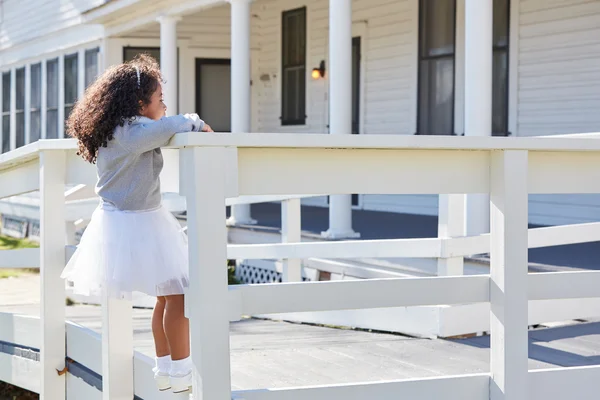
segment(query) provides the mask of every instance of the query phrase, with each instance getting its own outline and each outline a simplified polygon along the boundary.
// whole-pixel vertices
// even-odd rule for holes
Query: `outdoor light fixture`
[[[325,62],[326,61],[322,60],[318,68],[314,68],[312,71],[312,78],[315,79],[323,78],[325,75]]]

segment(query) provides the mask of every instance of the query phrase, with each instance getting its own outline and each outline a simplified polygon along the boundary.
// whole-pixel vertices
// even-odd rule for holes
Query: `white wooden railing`
[[[246,134],[242,135],[180,134],[173,139],[171,147],[180,149],[180,191],[187,199],[190,252],[190,289],[186,300],[191,324],[196,399],[357,399],[411,398],[545,400],[570,398],[587,399],[595,396],[600,367],[563,368],[528,372],[527,367],[528,300],[600,298],[600,272],[527,273],[527,248],[599,240],[598,224],[527,230],[527,197],[529,193],[600,193],[600,140],[593,138],[527,138],[439,137]],[[490,303],[491,373],[475,375],[336,386],[231,392],[229,355],[229,323],[245,315],[468,303]],[[159,398],[151,389],[150,361],[132,351],[131,303],[113,300],[103,304],[103,340],[86,330],[64,322],[64,283],[58,277],[66,261],[65,184],[94,185],[96,172],[75,156],[75,143],[69,140],[42,141],[0,156],[0,199],[40,189],[41,248],[39,252],[41,272],[41,307],[40,320],[1,315],[0,341],[41,349],[40,360],[14,366],[12,356],[0,353],[1,365],[11,365],[10,369],[0,368],[0,380],[23,382],[23,376],[39,376],[39,385],[30,379],[24,385],[51,399],[65,398],[66,391],[74,390],[78,398],[131,398],[134,393],[144,399]],[[450,225],[438,238],[314,243],[299,243],[299,200],[285,199],[284,243],[267,245],[226,245],[225,199],[243,196],[294,196],[354,193],[375,194],[444,193],[448,205],[465,193],[491,193],[491,234],[472,238],[455,238]],[[300,283],[300,259],[311,257],[338,258],[369,257],[430,257],[443,259],[441,270],[455,270],[465,255],[491,252],[491,274],[485,275]],[[227,287],[226,258],[266,258],[287,260],[286,283]],[[67,375],[56,373],[65,367],[65,356],[103,376],[103,393]],[[10,252],[10,265],[32,257],[34,250]]]

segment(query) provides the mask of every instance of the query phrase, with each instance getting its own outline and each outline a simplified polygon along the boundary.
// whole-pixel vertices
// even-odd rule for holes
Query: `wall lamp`
[[[311,75],[313,79],[319,79],[324,77],[325,75],[326,68],[325,67],[325,60],[322,60],[320,63],[319,67],[315,68],[313,68],[312,73]]]

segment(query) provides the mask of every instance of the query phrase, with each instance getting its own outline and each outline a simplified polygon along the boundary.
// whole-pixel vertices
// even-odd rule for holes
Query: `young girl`
[[[184,290],[188,285],[188,264],[187,239],[175,218],[162,206],[159,177],[163,164],[160,147],[166,144],[175,133],[195,131],[213,132],[195,113],[166,117],[166,108],[162,96],[162,77],[156,61],[149,56],[143,55],[130,62],[110,68],[88,88],[83,99],[75,107],[67,122],[67,133],[78,139],[79,153],[86,161],[97,164],[98,179],[96,192],[101,199],[100,205],[94,213],[77,249],[61,276],[73,282],[75,291],[86,295],[99,294],[103,291],[114,298],[130,298],[132,290],[158,297],[152,320],[152,327],[156,351],[155,379],[160,390],[187,391],[191,383],[191,367],[189,341],[189,323],[184,314]]]

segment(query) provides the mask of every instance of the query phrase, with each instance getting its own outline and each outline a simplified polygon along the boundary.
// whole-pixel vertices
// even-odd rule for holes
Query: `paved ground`
[[[418,339],[395,335],[335,329],[282,322],[251,319],[231,324],[232,382],[234,390],[273,387],[281,387],[373,381],[485,372],[489,370],[489,337],[483,337],[461,340],[438,340]],[[600,321],[561,327],[530,331],[530,369],[600,364]],[[21,278],[0,280],[0,311],[34,315],[39,315],[39,279],[36,275]],[[153,356],[150,322],[150,310],[135,309],[133,315],[136,350]],[[68,319],[97,331],[101,329],[100,307],[79,305],[66,308]]]

